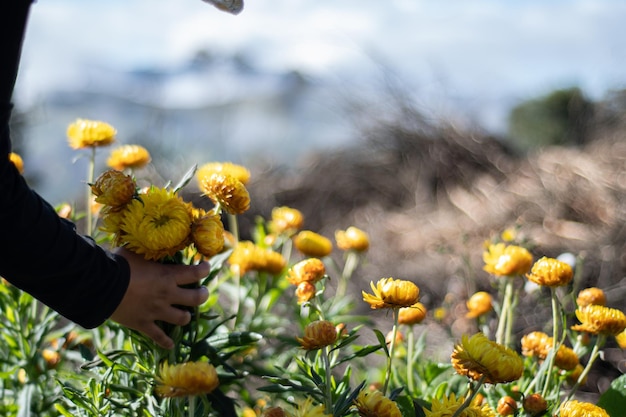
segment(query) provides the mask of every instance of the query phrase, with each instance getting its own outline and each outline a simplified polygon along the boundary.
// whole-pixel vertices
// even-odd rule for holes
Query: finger
[[[166,335],[166,333],[158,326],[153,322],[148,323],[144,329],[138,329],[150,338],[161,347],[168,350],[174,348],[174,343],[172,339]]]
[[[208,275],[210,271],[210,266],[206,261],[197,265],[189,266],[174,266],[175,270],[176,282],[179,285],[191,284],[197,282]]]
[[[191,321],[191,312],[172,306],[169,308],[160,315],[159,320],[169,323],[174,325],[183,326],[187,324]]]
[[[172,304],[182,305],[184,306],[195,307],[200,305],[207,301],[209,295],[207,287],[200,287],[192,289],[182,288],[178,288],[172,296]]]

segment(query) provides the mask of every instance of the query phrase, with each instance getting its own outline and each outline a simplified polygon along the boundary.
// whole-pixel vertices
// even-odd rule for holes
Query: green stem
[[[343,270],[337,288],[336,293],[336,297],[340,298],[344,296],[346,292],[348,282],[357,266],[358,265],[359,257],[358,253],[352,250],[347,252],[347,255]]]
[[[188,416],[190,417],[194,417],[195,415],[195,407],[196,397],[194,396],[190,396],[188,399],[189,404],[188,409]]]
[[[384,385],[383,384],[382,394],[386,396],[387,389],[391,378],[392,368],[392,363],[396,341],[397,331],[398,328],[399,310],[397,307],[392,309],[394,322],[392,330],[392,335],[389,349],[388,354]]]
[[[324,346],[322,350],[322,355],[325,371],[325,404],[326,414],[332,414],[333,407],[332,394],[332,388],[331,379],[332,379],[330,366],[329,353],[328,346]]]
[[[408,395],[410,396],[414,395],[414,360],[413,356],[414,344],[414,335],[413,326],[408,333],[407,338],[407,385]]]
[[[95,165],[96,147],[91,147],[91,154],[89,159],[87,177],[88,189],[86,195],[86,210],[86,233],[88,236],[92,236],[93,230],[93,221],[92,217],[91,208],[92,195],[90,189],[90,185],[93,184],[94,179]]]
[[[504,342],[504,346],[511,347],[512,343],[511,342],[513,330],[514,314],[516,307],[518,303],[519,295],[516,289],[513,293],[511,304],[507,310],[508,312],[507,314],[506,325]]]
[[[463,410],[467,408],[471,403],[478,392],[483,383],[485,379],[485,375],[482,375],[478,381],[476,387],[472,389],[471,393],[470,394],[465,400],[462,405],[458,408],[452,416],[453,417],[458,417],[462,414]]]
[[[603,346],[606,340],[606,335],[600,333],[597,337],[596,342],[591,352],[589,360],[587,364],[580,375],[577,381],[570,391],[566,399],[566,401],[572,398],[576,391],[584,380],[590,371],[593,364],[599,355],[601,347]]]
[[[552,349],[553,351],[550,356],[550,361],[546,371],[547,373],[545,383],[542,391],[542,395],[545,399],[551,380],[552,373],[556,355],[560,346],[560,339],[559,335],[560,327],[560,322],[559,305],[555,287],[551,287],[552,314],[553,326],[553,344]]]
[[[506,280],[504,292],[503,301],[501,307],[500,315],[497,329],[496,334],[496,342],[499,344],[503,344],[504,340],[504,331],[505,333],[507,319],[509,316],[508,310],[510,309],[511,300],[513,291],[513,283],[511,277],[504,277]]]

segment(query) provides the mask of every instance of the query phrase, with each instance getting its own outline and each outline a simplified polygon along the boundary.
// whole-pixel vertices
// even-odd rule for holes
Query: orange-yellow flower
[[[293,285],[298,285],[303,282],[308,282],[313,284],[321,280],[326,274],[325,264],[318,258],[308,258],[301,261],[292,266],[289,270],[286,277],[289,282]]]
[[[298,233],[294,238],[294,244],[297,250],[306,256],[317,257],[323,257],[329,255],[332,250],[332,242],[327,238],[321,235],[311,231],[306,230]]]
[[[345,251],[352,250],[358,252],[365,252],[369,247],[369,237],[366,232],[353,226],[349,226],[345,231],[341,230],[337,230],[335,233],[335,238],[338,248]]]
[[[568,347],[561,344],[556,354],[554,364],[559,368],[568,371],[575,369],[579,364],[579,360],[578,356],[573,349]]]
[[[309,282],[305,281],[298,284],[295,293],[299,304],[305,303],[305,302],[309,301],[315,297],[316,291],[315,285]]]
[[[371,391],[361,390],[356,398],[355,403],[359,416],[364,417],[403,417],[396,403],[392,400],[386,397],[378,390]]]
[[[271,233],[278,234],[287,233],[285,234],[292,235],[302,228],[304,221],[304,216],[299,210],[292,208],[284,206],[272,208],[271,219],[268,225],[268,228]]]
[[[533,260],[532,256],[528,250],[522,247],[513,245],[507,245],[503,243],[497,243],[489,246],[483,254],[483,259],[485,264],[484,269],[488,273],[499,276],[506,276],[523,275],[529,271]]]
[[[615,336],[615,338],[617,343],[621,349],[626,349],[626,329]]]
[[[337,331],[335,325],[328,321],[324,320],[318,320],[320,321],[315,321],[307,325],[304,330],[304,334],[303,338],[296,338],[304,350],[314,350],[334,344],[337,339]]]
[[[604,306],[594,305],[589,305],[585,307],[579,308],[575,311],[576,316],[581,324],[570,327],[576,331],[587,332],[593,334],[618,335],[626,329],[626,316],[622,311]]]
[[[245,185],[249,182],[251,175],[249,170],[243,166],[229,162],[210,162],[199,167],[196,173],[196,177],[200,183],[201,183],[204,178],[208,178],[215,174],[225,175],[235,178]]]
[[[23,160],[19,154],[12,152],[10,153],[9,154],[9,160],[11,161],[21,175],[24,171],[24,165]]]
[[[78,149],[93,147],[107,146],[115,141],[116,130],[110,125],[104,122],[84,119],[78,119],[69,125],[67,131],[68,142],[71,148]]]
[[[553,287],[566,285],[573,279],[573,271],[570,265],[566,263],[553,258],[541,257],[532,267],[530,273],[526,275],[529,280],[539,285]]]
[[[118,171],[112,170],[107,170],[101,174],[91,186],[91,190],[95,198],[95,202],[117,208],[124,206],[132,201],[137,192],[137,187],[133,178]]]
[[[362,291],[363,300],[369,304],[374,309],[412,307],[419,299],[419,287],[412,282],[404,280],[389,278],[382,278],[377,282],[376,287],[372,281],[370,284],[373,294]]]
[[[606,303],[606,297],[603,290],[599,288],[595,287],[591,287],[582,290],[578,293],[577,300],[576,300],[578,307],[584,307],[591,304],[604,306]]]
[[[286,265],[286,261],[281,254],[268,249],[263,248],[256,245],[250,241],[241,241],[238,242],[228,260],[231,265],[232,270],[242,275],[253,270],[263,272],[268,272],[274,275],[280,274]]]
[[[497,411],[500,416],[507,416],[514,415],[518,408],[517,402],[510,396],[503,396],[498,400],[497,407]]]
[[[561,405],[560,410],[560,417],[609,417],[609,414],[602,408],[593,404],[585,402],[581,402],[576,400],[569,400]]]
[[[133,169],[141,168],[148,164],[151,161],[151,157],[147,149],[139,145],[123,145],[111,151],[107,164],[108,166],[116,170],[121,171],[128,168]]]
[[[567,381],[571,384],[576,384],[582,373],[584,371],[584,367],[579,363],[580,364],[577,364],[575,368],[568,373],[567,377]],[[587,376],[585,376],[581,382],[582,385],[586,384],[587,380]]]
[[[425,306],[422,303],[418,302],[409,307],[403,307],[399,309],[398,316],[398,324],[413,325],[418,324],[422,322],[426,316],[427,310]]]
[[[546,358],[552,346],[552,338],[543,332],[535,331],[523,336],[521,340],[521,348],[523,356],[535,356],[542,360]]]
[[[464,401],[463,397],[456,398],[455,394],[451,393],[449,397],[445,397],[441,399],[433,398],[431,408],[430,410],[426,409],[424,410],[426,417],[452,417],[458,409],[463,405]],[[460,417],[496,417],[495,413],[487,403],[481,406],[472,403],[460,413]]]
[[[250,207],[250,197],[248,191],[243,183],[235,177],[222,174],[215,174],[200,178],[200,188],[204,194],[225,211],[231,215],[241,214],[247,211]]]
[[[546,410],[548,406],[547,402],[540,393],[534,393],[525,397],[522,402],[524,410],[533,415],[538,415]]]
[[[191,227],[191,234],[192,240],[198,252],[207,257],[211,257],[221,252],[224,246],[224,227],[219,215],[209,213],[195,219],[194,220]]]
[[[181,364],[169,365],[166,361],[161,365],[159,375],[156,377],[158,384],[155,390],[158,395],[162,397],[180,397],[193,396],[210,393],[219,386],[219,380],[217,372],[213,366],[207,362],[186,362]]]
[[[468,311],[465,317],[471,318],[475,318],[483,315],[489,312],[493,309],[492,300],[492,296],[488,293],[483,291],[479,291],[472,295],[468,300],[466,304]]]
[[[470,337],[463,335],[461,343],[456,345],[452,354],[452,364],[458,374],[467,376],[472,379],[477,380],[484,376],[484,383],[502,383],[514,381],[521,377],[523,370],[523,362],[520,356],[514,351],[504,346],[490,340],[483,333],[478,333]]]

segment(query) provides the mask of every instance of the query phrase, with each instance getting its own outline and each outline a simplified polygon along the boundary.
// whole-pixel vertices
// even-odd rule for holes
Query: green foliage
[[[613,380],[609,388],[600,398],[597,405],[605,409],[611,417],[619,417],[624,415],[624,410],[626,410],[626,374],[625,374]]]

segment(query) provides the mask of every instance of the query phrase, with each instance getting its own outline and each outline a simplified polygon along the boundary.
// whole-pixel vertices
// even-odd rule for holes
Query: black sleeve
[[[0,0],[0,7],[0,275],[12,284],[29,293],[67,318],[87,328],[97,327],[112,314],[125,294],[130,276],[129,266],[125,259],[102,249],[89,238],[78,235],[73,224],[59,217],[51,206],[32,190],[28,186],[9,159],[11,148],[9,122],[12,107],[11,98],[16,78],[22,41],[31,0]]]

